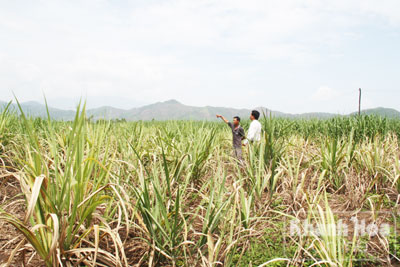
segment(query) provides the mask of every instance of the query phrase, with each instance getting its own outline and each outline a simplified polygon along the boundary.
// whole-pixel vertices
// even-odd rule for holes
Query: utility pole
[[[358,114],[360,117],[361,113],[361,100],[362,92],[360,87],[359,89],[359,110]]]

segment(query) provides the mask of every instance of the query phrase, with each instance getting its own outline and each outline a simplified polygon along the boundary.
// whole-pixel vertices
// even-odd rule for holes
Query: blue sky
[[[171,99],[190,105],[201,106],[255,107],[262,106],[285,112],[298,113],[313,111],[347,113],[356,110],[359,86],[363,89],[363,108],[382,106],[400,109],[400,0],[250,0],[246,1],[232,0],[140,0],[135,1],[111,0],[42,0],[38,1],[4,0],[0,9],[0,100],[11,100],[13,91],[21,101],[43,101],[43,92],[52,106],[63,108],[73,108],[81,96],[86,98],[90,107],[108,105],[125,108]]]

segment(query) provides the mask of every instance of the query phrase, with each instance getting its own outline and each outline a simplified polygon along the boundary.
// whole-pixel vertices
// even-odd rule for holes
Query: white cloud
[[[176,98],[190,104],[207,105],[222,101],[219,105],[231,105],[251,106],[264,104],[253,97],[245,100],[227,99],[224,95],[242,92],[251,83],[251,92],[261,92],[279,85],[262,66],[282,64],[282,72],[288,72],[287,77],[293,76],[295,71],[315,67],[326,57],[344,57],[343,49],[348,41],[363,37],[358,27],[374,24],[397,29],[400,24],[400,0],[383,0],[378,2],[373,0],[278,0],[210,0],[122,1],[96,0],[78,1],[44,0],[36,2],[17,0],[4,3],[0,12],[0,32],[2,39],[0,46],[0,92],[3,97],[9,95],[10,88],[24,98],[41,99],[43,90],[49,98],[77,96],[106,96],[120,95],[146,102]],[[322,86],[313,96],[314,101],[338,97],[337,91]],[[296,83],[293,87],[298,91],[302,85]],[[331,83],[322,81],[318,84]]]
[[[329,101],[337,99],[341,95],[340,92],[331,88],[326,86],[322,86],[315,91],[311,97],[312,100],[315,101],[319,102],[320,101]]]

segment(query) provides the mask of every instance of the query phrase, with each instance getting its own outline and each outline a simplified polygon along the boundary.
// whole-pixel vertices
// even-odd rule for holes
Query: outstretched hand
[[[229,123],[229,121],[225,119],[222,115],[216,115],[217,118],[221,118],[225,123]]]

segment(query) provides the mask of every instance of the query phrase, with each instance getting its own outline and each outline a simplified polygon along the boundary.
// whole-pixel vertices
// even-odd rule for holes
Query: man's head
[[[260,112],[256,111],[258,110],[254,110],[251,112],[250,119],[253,120],[258,120],[260,116]]]
[[[240,117],[239,116],[235,116],[233,119],[233,123],[236,128],[240,123]]]

